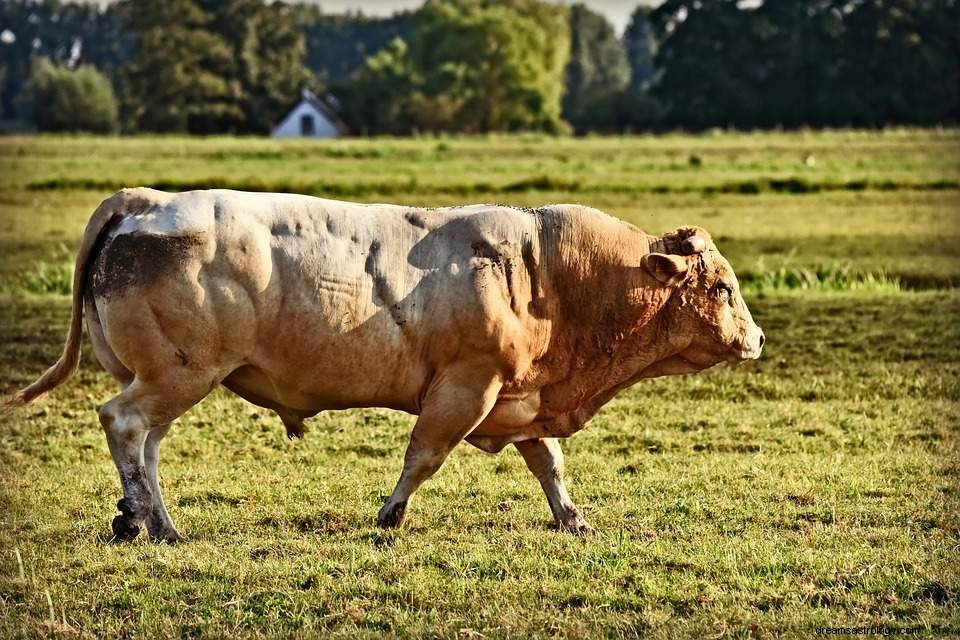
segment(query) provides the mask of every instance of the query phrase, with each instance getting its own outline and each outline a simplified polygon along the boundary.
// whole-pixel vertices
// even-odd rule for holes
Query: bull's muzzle
[[[765,340],[765,335],[760,327],[754,326],[745,337],[740,355],[740,360],[749,360],[756,359],[760,357]]]

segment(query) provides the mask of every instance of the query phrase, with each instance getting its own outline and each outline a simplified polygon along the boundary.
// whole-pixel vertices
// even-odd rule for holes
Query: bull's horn
[[[706,243],[704,239],[697,235],[693,235],[684,239],[681,244],[681,251],[686,255],[699,254],[706,250]]]

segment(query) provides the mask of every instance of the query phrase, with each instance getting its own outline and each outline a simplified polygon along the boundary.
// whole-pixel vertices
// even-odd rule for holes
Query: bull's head
[[[705,368],[723,361],[738,361],[759,358],[765,339],[763,332],[753,319],[740,292],[738,281],[729,263],[719,252],[707,232],[697,227],[685,227],[663,236],[650,247],[653,251],[643,257],[643,268],[663,286],[674,289],[662,311],[668,324],[670,342],[679,348],[678,356],[696,368]]]

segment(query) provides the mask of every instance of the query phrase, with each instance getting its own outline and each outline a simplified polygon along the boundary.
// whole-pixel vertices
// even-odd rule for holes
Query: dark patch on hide
[[[549,210],[545,207],[519,207],[518,210],[523,212],[527,214],[536,215],[541,215],[547,212]]]
[[[110,297],[134,287],[145,286],[159,279],[167,277],[179,270],[195,255],[194,249],[203,243],[199,236],[171,236],[137,232],[109,237],[98,254],[90,278],[91,289],[96,296]]]
[[[425,229],[427,226],[426,222],[422,216],[417,213],[413,212],[407,212],[404,216],[408,223],[417,228]]]
[[[471,243],[471,247],[474,257],[489,259],[495,266],[502,266],[504,259],[504,257],[492,244],[485,240],[481,240]]]
[[[272,224],[270,230],[271,235],[276,237],[291,236],[298,236],[302,235],[302,224],[298,222],[292,225],[289,221],[277,221]]]

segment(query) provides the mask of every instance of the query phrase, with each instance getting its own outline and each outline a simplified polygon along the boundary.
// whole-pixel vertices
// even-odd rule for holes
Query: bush
[[[78,132],[109,133],[117,130],[118,116],[117,102],[110,81],[94,67],[89,65],[81,65],[74,70],[54,64],[45,58],[37,58],[33,64],[30,77],[25,87],[23,107],[38,130],[52,132]]]
[[[578,133],[632,133],[658,130],[662,128],[664,113],[662,105],[653,97],[640,90],[627,88],[597,94],[586,100],[578,112],[571,114],[570,121]]]

